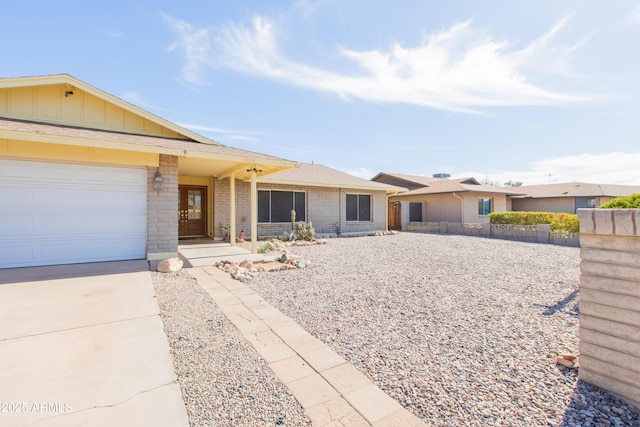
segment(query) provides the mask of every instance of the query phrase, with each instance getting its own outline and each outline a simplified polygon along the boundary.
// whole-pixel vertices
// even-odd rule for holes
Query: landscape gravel
[[[331,239],[324,245],[291,248],[292,252],[310,260],[311,265],[303,269],[258,274],[248,285],[361,370],[383,390],[430,425],[571,426],[639,426],[640,417],[636,409],[603,390],[577,380],[577,370],[556,365],[556,355],[563,353],[578,354],[579,248],[450,235],[401,233],[389,236]]]
[[[266,363],[230,322],[204,290],[184,270],[177,273],[151,273],[164,325],[191,426],[311,426],[310,420],[305,415],[302,408],[289,391],[276,377]]]

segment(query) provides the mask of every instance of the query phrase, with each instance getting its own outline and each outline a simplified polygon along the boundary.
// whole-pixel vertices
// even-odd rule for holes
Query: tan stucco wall
[[[173,131],[84,91],[76,87],[71,87],[65,84],[0,89],[0,116],[25,120],[30,120],[130,133],[176,138],[185,138]],[[72,90],[74,94],[65,96],[67,90]]]
[[[425,206],[423,209],[423,222],[461,222],[461,202],[450,194],[435,194],[433,195],[420,195],[405,197],[391,197],[390,201],[401,201],[402,205],[402,230],[406,229],[407,224],[409,217],[409,208],[408,203],[413,202],[422,202]]]
[[[478,215],[478,199],[483,198],[488,198],[492,200],[492,212],[503,212],[507,210],[507,205],[506,196],[501,194],[466,193],[462,193],[465,201],[465,223],[489,223],[490,221],[488,216],[482,216]]]
[[[420,195],[404,197],[390,197],[391,202],[397,200],[402,202],[402,214],[403,222],[402,227],[406,230],[408,219],[408,202],[422,202],[427,206],[423,213],[423,222],[442,222],[461,223],[462,215],[464,211],[464,223],[489,223],[489,216],[478,216],[478,198],[488,198],[492,199],[493,212],[507,210],[507,199],[505,195],[499,194],[490,194],[465,192],[455,194],[463,200],[461,200],[450,193],[429,195]]]

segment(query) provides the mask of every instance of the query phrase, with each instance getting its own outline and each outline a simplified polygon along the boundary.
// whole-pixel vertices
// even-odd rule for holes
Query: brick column
[[[581,270],[580,287],[580,379],[601,387],[624,398],[640,408],[640,209],[579,209]]]
[[[147,260],[159,260],[178,256],[178,157],[167,155],[159,155],[159,168],[148,167],[147,213]],[[154,190],[154,177],[158,169],[162,176],[162,187],[160,191]]]

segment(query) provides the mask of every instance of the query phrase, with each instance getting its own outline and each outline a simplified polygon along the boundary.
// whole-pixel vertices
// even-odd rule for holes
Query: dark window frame
[[[423,222],[423,203],[421,202],[410,202],[409,205],[409,221],[412,222]],[[416,212],[419,205],[419,214],[420,215],[416,215],[418,212]]]
[[[372,222],[372,204],[373,200],[371,194],[346,194],[346,222]]]
[[[493,212],[493,199],[491,198],[478,198],[478,215],[481,216],[486,216],[490,213]],[[487,203],[488,205],[488,210],[487,207]]]
[[[289,223],[291,220],[291,210],[296,210],[296,221],[306,221],[306,196],[307,192],[292,190],[274,190],[258,189],[258,224],[278,224]],[[274,206],[274,202],[279,204],[279,206]],[[281,205],[285,202],[285,206]]]

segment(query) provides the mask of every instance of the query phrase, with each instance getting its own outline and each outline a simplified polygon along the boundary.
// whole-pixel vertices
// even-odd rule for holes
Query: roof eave
[[[356,185],[346,184],[316,183],[318,182],[292,181],[272,179],[258,179],[258,182],[262,184],[287,185],[292,186],[314,187],[331,188],[337,188],[362,190],[371,191],[384,191],[388,193],[393,193],[399,191],[398,189],[384,188],[376,188]]]

